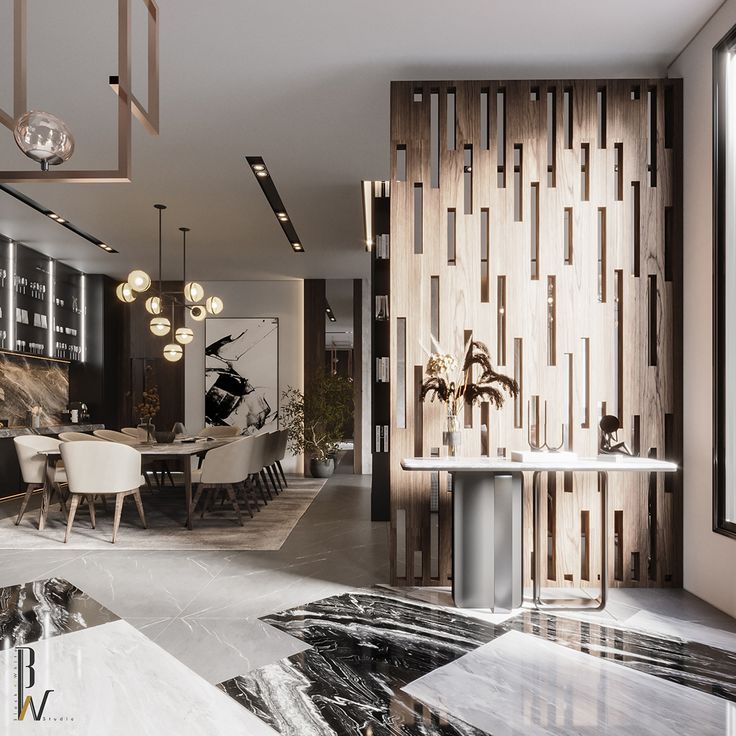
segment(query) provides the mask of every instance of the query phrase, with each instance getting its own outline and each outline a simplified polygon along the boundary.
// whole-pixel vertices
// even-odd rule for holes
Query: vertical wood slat
[[[505,325],[506,373],[512,373],[515,339],[523,344],[524,401],[520,425],[515,427],[513,403],[487,413],[487,452],[527,447],[526,400],[533,395],[548,403],[550,442],[559,442],[562,424],[570,423],[571,448],[582,456],[596,455],[600,410],[617,411],[617,397],[623,395],[622,437],[630,442],[634,415],[639,417],[641,449],[656,448],[661,458],[665,451],[665,416],[670,414],[668,442],[676,460],[681,456],[680,300],[681,202],[681,88],[675,81],[656,80],[598,80],[395,82],[391,88],[391,150],[406,145],[406,181],[398,181],[392,160],[390,312],[393,348],[396,318],[406,319],[406,382],[413,397],[414,367],[425,365],[430,342],[432,277],[438,277],[442,350],[460,353],[466,331],[490,346],[495,364],[499,325]],[[599,523],[596,479],[576,475],[573,482],[557,478],[554,570],[548,576],[559,584],[579,585],[584,567],[592,583],[605,573],[613,585],[676,585],[680,579],[681,480],[666,493],[662,479],[657,480],[656,576],[650,581],[646,566],[650,536],[647,529],[647,480],[628,475],[610,478],[610,528],[617,508],[625,521],[620,534],[619,581],[614,580],[614,555],[608,571],[598,570]],[[400,459],[440,446],[444,409],[436,404],[407,401],[406,429],[391,425],[392,582],[448,585],[451,575],[451,498],[444,475],[440,480],[438,577],[432,577],[430,561],[430,474],[401,472]],[[430,187],[430,92],[437,93],[440,187]],[[656,89],[656,179],[650,178],[647,163],[647,92]],[[505,188],[497,177],[497,91],[505,89]],[[395,514],[400,508],[406,514],[406,579],[395,576]],[[481,455],[481,415],[478,406],[469,413],[463,433],[463,454]],[[656,365],[648,365],[648,287],[657,281]],[[423,253],[413,253],[413,186],[423,184]],[[547,90],[554,95],[555,177],[547,177]],[[522,146],[522,221],[514,221],[514,146]],[[632,235],[634,222],[631,182],[639,182],[639,276],[634,276]],[[605,254],[602,277],[608,288],[604,302],[598,295],[598,227],[600,211],[605,211]],[[464,211],[464,147],[472,146],[472,211]],[[531,202],[533,184],[538,198],[537,280],[533,278]],[[456,116],[455,147],[447,150],[447,90],[453,90]],[[665,86],[675,101],[672,147],[665,148]],[[481,279],[481,212],[488,213],[488,279]],[[447,210],[455,210],[455,262],[447,264]],[[564,140],[564,90],[572,90],[572,125],[569,148]],[[605,90],[605,147],[599,147],[599,90]],[[529,490],[524,499],[524,549],[531,550]],[[556,361],[548,361],[548,314],[553,314]],[[575,238],[571,262],[565,263],[566,216]],[[481,93],[487,94],[487,143],[481,140]],[[505,277],[504,320],[498,319],[498,277]],[[396,361],[391,351],[391,394],[395,405]],[[554,310],[547,306],[549,277],[554,277]],[[632,579],[631,559],[641,559],[639,580]],[[421,573],[414,579],[414,554],[421,551]],[[621,300],[623,328],[616,326],[617,300]],[[581,534],[584,530],[588,552],[582,565]],[[585,344],[589,349],[588,372],[582,373]],[[665,229],[669,237],[669,261],[665,270]],[[585,400],[590,416],[586,427],[581,420]],[[583,146],[586,150],[586,175],[580,171]],[[422,102],[414,102],[414,89],[422,89]],[[529,555],[525,555],[525,578],[529,580]],[[415,426],[422,429],[415,447]]]

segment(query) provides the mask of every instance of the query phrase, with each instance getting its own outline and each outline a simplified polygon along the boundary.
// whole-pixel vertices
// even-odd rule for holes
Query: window
[[[714,180],[713,184],[714,212],[713,363],[714,369],[713,415],[714,419],[713,523],[715,531],[736,537],[736,26],[714,49],[714,146]]]

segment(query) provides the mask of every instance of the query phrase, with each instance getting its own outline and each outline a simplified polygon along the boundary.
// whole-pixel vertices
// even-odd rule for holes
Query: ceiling
[[[179,226],[191,227],[189,270],[203,280],[305,278],[348,278],[368,274],[369,260],[363,248],[359,180],[388,177],[389,83],[394,79],[658,76],[721,2],[717,0],[619,0],[615,4],[585,0],[460,0],[452,3],[435,0],[374,0],[364,3],[328,0],[312,3],[244,0],[160,0],[161,135],[153,138],[134,120],[132,184],[26,184],[17,188],[116,248],[120,254],[108,255],[0,192],[0,232],[87,271],[123,276],[134,264],[156,270],[156,202],[167,203],[164,228],[166,260],[164,279],[180,276]],[[72,127],[78,147],[69,167],[115,167],[115,99],[106,77],[116,72],[116,0],[28,0],[29,48],[29,106],[58,114]],[[294,254],[243,157],[263,155],[307,253]],[[0,107],[11,108],[10,0],[0,0]],[[133,92],[145,100],[144,3],[134,1]],[[0,169],[28,168],[7,130],[0,128]]]

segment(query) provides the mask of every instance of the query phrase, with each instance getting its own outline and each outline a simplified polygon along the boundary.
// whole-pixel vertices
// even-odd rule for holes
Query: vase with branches
[[[334,457],[337,452],[339,443],[344,437],[344,428],[351,416],[353,408],[353,385],[350,379],[337,375],[319,373],[308,385],[305,392],[290,386],[283,392],[279,415],[281,425],[288,430],[288,449],[295,455],[305,453],[310,455],[310,469],[313,475],[320,477],[331,474],[334,469]]]
[[[145,430],[146,434],[146,443],[153,443],[155,440],[155,427],[153,424],[153,418],[157,415],[160,410],[160,399],[158,387],[156,385],[148,386],[148,381],[150,377],[150,368],[146,368],[146,386],[142,392],[141,401],[137,404],[136,409],[139,419],[139,428]]]
[[[438,344],[434,342],[435,352],[431,353],[425,370],[425,378],[420,391],[420,398],[423,402],[428,395],[431,401],[437,400],[447,406],[447,427],[444,440],[448,447],[448,455],[455,455],[460,439],[460,409],[466,404],[475,405],[486,401],[500,409],[505,401],[504,391],[513,397],[517,397],[519,389],[517,382],[512,378],[497,372],[493,367],[488,348],[482,341],[470,340],[465,345],[462,362],[453,355],[442,351]]]

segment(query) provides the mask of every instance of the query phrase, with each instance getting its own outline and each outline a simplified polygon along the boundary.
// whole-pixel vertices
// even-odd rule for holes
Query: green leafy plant
[[[299,389],[289,386],[282,394],[282,401],[280,409],[280,424],[288,430],[288,446],[293,455],[308,453],[321,462],[325,462],[337,452],[338,444],[343,438],[343,429],[351,415],[353,407],[353,382],[343,376],[320,373],[312,380],[303,394]]]

